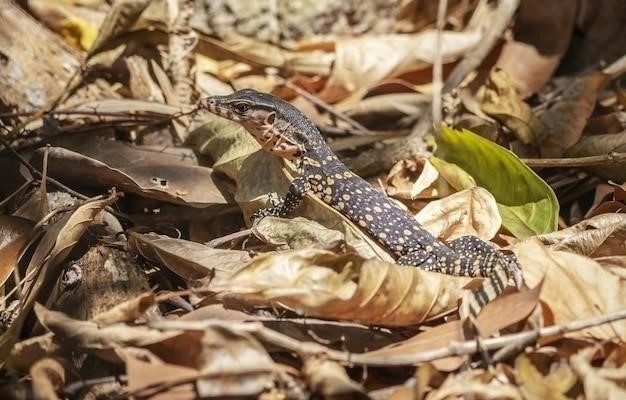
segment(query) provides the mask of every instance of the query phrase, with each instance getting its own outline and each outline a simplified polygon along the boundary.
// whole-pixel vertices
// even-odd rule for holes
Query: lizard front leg
[[[270,206],[264,207],[252,215],[250,219],[255,224],[261,219],[267,216],[271,216],[284,217],[289,215],[300,203],[306,192],[310,190],[310,184],[304,177],[300,176],[291,181],[287,194]]]

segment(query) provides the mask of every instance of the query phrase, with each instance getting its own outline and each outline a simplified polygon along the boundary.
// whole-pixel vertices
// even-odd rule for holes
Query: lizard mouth
[[[254,129],[253,135],[264,150],[268,151],[277,156],[290,159],[296,158],[303,154],[302,146],[299,145],[284,135],[276,132],[272,127],[262,127],[258,130]]]

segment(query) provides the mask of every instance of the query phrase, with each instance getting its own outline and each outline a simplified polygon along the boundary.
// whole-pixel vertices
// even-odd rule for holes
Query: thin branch
[[[533,159],[522,159],[523,162],[530,167],[535,168],[562,167],[583,167],[606,166],[626,164],[626,153],[619,152],[612,152],[602,155],[567,158],[555,158]]]
[[[207,247],[215,248],[220,246],[225,243],[244,237],[250,236],[253,232],[251,228],[247,229],[241,231],[226,235],[212,240],[206,243]]]
[[[442,69],[442,38],[446,20],[447,0],[439,0],[436,26],[437,30],[435,52],[433,71],[432,121],[435,128],[435,132],[438,132],[441,126],[442,118],[442,90],[443,86]]]
[[[37,177],[43,180],[43,174],[39,171],[33,166],[20,154],[11,147],[10,143],[3,138],[0,137],[0,143],[8,150],[18,159],[20,163],[26,167],[32,175]],[[61,183],[55,179],[50,177],[45,177],[46,181],[60,189],[82,200],[86,200],[90,199],[89,197],[72,189]]]
[[[414,365],[447,357],[474,354],[481,350],[494,350],[521,343],[529,344],[535,342],[538,338],[552,336],[581,330],[620,320],[626,319],[626,309],[615,312],[582,320],[574,321],[567,324],[551,326],[532,331],[528,331],[481,340],[479,344],[476,340],[457,342],[451,342],[448,346],[424,352],[385,356],[383,350],[379,350],[368,353],[356,354],[332,349],[314,342],[305,342],[265,327],[260,322],[237,323],[214,320],[201,321],[161,320],[148,323],[150,327],[163,330],[204,330],[213,327],[223,327],[240,332],[247,332],[256,336],[261,340],[295,352],[303,356],[307,356],[324,354],[330,359],[354,364],[382,366],[395,366]]]
[[[282,84],[300,95],[312,103],[318,106],[337,118],[340,119],[349,124],[359,132],[359,134],[365,134],[363,135],[371,134],[368,129],[352,118],[339,111],[336,108],[325,102],[318,97],[301,88],[287,80],[275,74],[275,78]]]

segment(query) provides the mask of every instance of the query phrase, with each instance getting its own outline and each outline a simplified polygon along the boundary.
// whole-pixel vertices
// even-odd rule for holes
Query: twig
[[[442,41],[443,31],[445,24],[445,19],[447,7],[447,0],[439,0],[436,26],[437,30],[433,73],[432,121],[435,128],[435,132],[438,132],[441,126],[442,118],[442,112],[441,108],[442,104],[442,89],[443,85],[442,70]]]
[[[262,340],[295,352],[303,356],[325,354],[329,359],[363,365],[388,366],[395,366],[414,365],[447,357],[474,354],[480,350],[476,340],[471,340],[460,342],[451,342],[448,346],[424,352],[385,356],[383,349],[367,353],[357,354],[335,350],[313,342],[304,342],[268,328],[257,322],[233,324],[231,320],[227,322],[218,320],[198,321],[161,320],[148,323],[150,327],[163,330],[204,330],[213,327],[225,327],[231,330],[253,334]],[[528,331],[481,340],[480,348],[487,350],[494,350],[515,344],[535,342],[538,338],[552,336],[585,329],[619,320],[626,319],[626,309],[615,312],[582,320],[574,321],[567,324],[546,327],[532,331]]]
[[[207,246],[213,248],[218,247],[225,243],[244,237],[251,235],[253,232],[251,228],[247,229],[241,231],[226,235],[212,240],[206,243]]]
[[[602,155],[580,157],[564,158],[525,159],[521,160],[530,167],[535,168],[564,167],[588,167],[599,166],[620,165],[626,163],[626,153],[620,152],[610,152],[610,153]]]
[[[33,184],[33,180],[27,179],[25,183],[24,183],[17,189],[0,202],[0,209],[4,207],[7,204],[16,196],[32,184]]]
[[[3,138],[0,137],[0,143],[8,150],[18,159],[20,163],[26,167],[32,175],[43,179],[43,174],[39,171],[33,166],[20,154],[11,147],[10,143]],[[50,183],[60,189],[65,191],[70,194],[82,200],[86,200],[90,199],[89,197],[72,189],[61,183],[55,179],[50,177],[45,177],[46,181]]]
[[[341,112],[334,107],[325,102],[318,97],[301,88],[287,80],[275,74],[275,77],[280,83],[294,91],[312,103],[320,107],[337,118],[346,122],[356,129],[361,134],[371,134],[371,132],[357,121]]]

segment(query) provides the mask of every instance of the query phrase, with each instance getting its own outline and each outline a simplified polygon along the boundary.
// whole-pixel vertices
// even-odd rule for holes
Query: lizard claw
[[[511,277],[514,283],[515,287],[519,290],[522,286],[524,282],[523,278],[523,274],[521,268],[518,263],[516,258],[513,254],[513,256],[509,257],[509,261],[507,265],[510,277]]]

